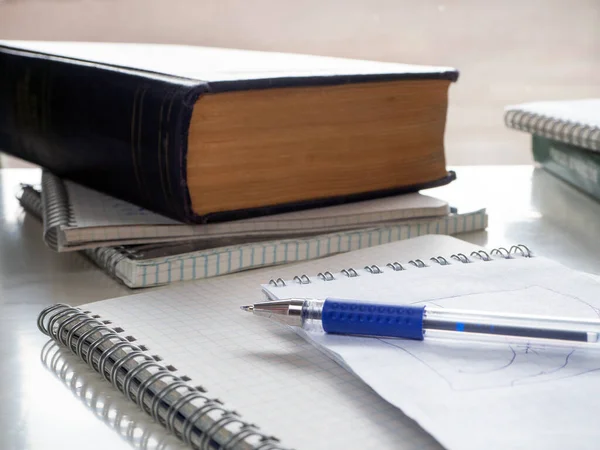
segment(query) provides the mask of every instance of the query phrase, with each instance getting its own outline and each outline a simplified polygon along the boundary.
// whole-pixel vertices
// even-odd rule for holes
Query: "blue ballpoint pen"
[[[581,320],[550,317],[507,314],[440,308],[420,305],[395,305],[343,299],[328,298],[324,300],[310,299],[291,299],[263,302],[240,307],[244,310],[286,324],[307,329],[313,329],[317,326],[327,333],[350,335],[388,337],[422,340],[426,337],[448,337],[457,339],[485,337],[515,338],[519,340],[526,339],[541,339],[547,342],[560,341],[570,343],[589,343],[597,345],[600,343],[600,320]]]

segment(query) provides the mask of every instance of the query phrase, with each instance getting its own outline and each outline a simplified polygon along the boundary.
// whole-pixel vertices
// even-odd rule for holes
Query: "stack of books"
[[[83,251],[97,264],[132,288],[214,276],[257,267],[306,260],[425,234],[457,234],[487,227],[485,209],[459,215],[445,202],[418,193],[423,189],[445,185],[456,178],[446,167],[444,145],[448,88],[459,75],[453,68],[371,62],[322,57],[185,46],[30,42],[0,42],[0,149],[44,167],[41,187],[24,186],[20,199],[26,209],[44,220],[44,240],[55,251]]]
[[[582,99],[565,101],[544,101],[520,104],[507,107],[505,113],[505,123],[510,128],[527,132],[532,135],[532,149],[534,160],[549,172],[600,201],[600,99]]]

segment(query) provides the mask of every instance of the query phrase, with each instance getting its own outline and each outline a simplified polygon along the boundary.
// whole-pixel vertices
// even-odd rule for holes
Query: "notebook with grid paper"
[[[513,448],[565,448],[565,438],[579,448],[595,448],[599,435],[593,412],[597,390],[597,357],[571,354],[562,368],[547,350],[535,348],[519,350],[513,363],[498,366],[497,350],[489,360],[487,353],[443,348],[435,355],[416,359],[410,354],[420,352],[411,347],[403,354],[401,366],[395,358],[380,366],[380,351],[363,353],[359,362],[370,367],[369,375],[354,371],[358,362],[340,358],[340,349],[313,345],[288,328],[241,312],[239,306],[264,299],[260,288],[270,279],[291,281],[295,275],[330,271],[343,281],[340,268],[356,267],[363,290],[352,289],[354,295],[377,295],[380,283],[413,297],[416,290],[425,295],[460,282],[463,296],[477,293],[487,282],[495,293],[507,292],[530,276],[538,282],[544,274],[563,287],[577,281],[581,288],[568,290],[582,299],[589,285],[600,286],[598,279],[586,274],[564,271],[564,280],[559,280],[560,266],[538,258],[508,258],[506,253],[493,254],[471,244],[446,236],[425,236],[305,263],[242,273],[137,295],[98,302],[75,308],[60,305],[48,308],[39,316],[39,327],[98,371],[128,398],[194,448],[267,449],[344,449],[351,448],[440,449],[440,442],[448,449]],[[549,306],[555,313],[559,305],[567,315],[597,314],[597,305],[578,302],[575,310],[568,305],[576,300],[552,294]],[[383,394],[376,375],[385,383],[390,367],[395,367],[397,396],[390,404],[374,392]],[[310,277],[311,283],[300,284],[320,296],[345,283]],[[407,265],[416,258],[428,262],[425,267],[397,271],[385,265],[389,261]],[[527,308],[535,303],[535,298],[509,302],[511,308]],[[407,275],[411,284],[386,283],[384,278]],[[376,264],[384,273],[370,273],[359,268]],[[494,299],[475,301],[485,310],[494,306]],[[498,408],[513,404],[513,413],[499,415]],[[451,391],[452,403],[440,394],[444,389]],[[116,328],[137,339],[131,343]],[[452,264],[438,265],[443,254]],[[286,289],[279,280],[271,289]],[[510,383],[510,375],[516,376],[517,383]],[[521,273],[519,283],[512,279]],[[161,362],[149,355],[160,355]],[[522,378],[523,370],[532,374]],[[434,254],[438,263],[429,261]]]
[[[199,281],[189,285],[177,285],[132,296],[92,303],[72,312],[59,309],[49,312],[42,322],[44,327],[53,329],[55,337],[61,324],[61,338],[77,354],[78,347],[85,360],[93,343],[93,367],[97,371],[102,349],[104,374],[110,377],[115,360],[131,354],[132,348],[125,345],[121,336],[132,336],[137,339],[131,345],[145,345],[149,350],[142,355],[159,355],[163,360],[155,363],[161,366],[173,365],[177,370],[170,375],[192,379],[181,383],[188,387],[201,386],[206,392],[190,391],[187,387],[165,394],[164,387],[174,382],[168,375],[156,381],[161,387],[152,386],[143,398],[144,408],[152,415],[152,405],[160,423],[165,423],[169,404],[176,402],[178,393],[193,393],[221,400],[226,411],[235,410],[243,424],[256,424],[246,428],[236,422],[225,426],[230,432],[216,433],[221,444],[246,429],[257,432],[243,441],[244,445],[225,447],[233,449],[264,448],[309,449],[387,448],[402,449],[442,449],[433,438],[399,410],[382,399],[363,383],[301,338],[276,325],[260,323],[238,309],[242,302],[263,299],[260,284],[272,277],[290,278],[299,271],[309,273],[382,260],[422,257],[432,254],[465,251],[478,247],[457,239],[441,236],[428,236],[333,256],[321,260],[236,274]],[[170,415],[173,428],[179,436],[187,419],[205,403],[202,398],[191,396],[192,406],[176,415]],[[210,423],[198,421],[194,427],[186,428],[196,449],[206,428],[223,416],[223,411],[215,411]],[[115,372],[117,388],[124,389],[123,377],[138,367],[143,357]],[[112,321],[98,335],[88,331],[102,323],[92,321],[77,327],[91,315],[100,315],[99,319]],[[138,380],[127,385],[132,394],[141,387]],[[260,441],[260,437],[275,436],[279,441]],[[115,336],[115,327],[122,327],[125,331]],[[161,390],[164,402],[154,401]],[[124,348],[107,355],[118,344]],[[100,335],[108,336],[102,343],[97,339]],[[140,401],[140,396],[131,395],[132,399]],[[160,368],[150,367],[152,374]]]
[[[250,236],[246,237],[204,239],[150,244],[109,246],[81,250],[85,255],[109,274],[131,288],[143,288],[176,282],[207,278],[254,268],[308,260],[427,234],[460,234],[485,229],[487,222],[487,212],[483,209],[467,213],[459,214],[455,213],[437,218],[416,219],[356,230],[349,230],[312,236],[272,240]],[[32,186],[24,186],[18,198],[24,208],[39,219],[44,215],[44,208],[39,191]]]

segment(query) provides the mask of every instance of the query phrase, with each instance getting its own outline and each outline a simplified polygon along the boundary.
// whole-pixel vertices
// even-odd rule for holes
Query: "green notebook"
[[[562,179],[598,200],[600,200],[600,152],[593,152],[578,147],[542,137],[533,135],[532,140],[533,155],[536,162],[540,163],[543,168],[554,175]]]
[[[506,107],[504,119],[508,127],[532,134],[532,149],[534,160],[541,165],[544,169],[600,201],[600,99],[585,99],[581,100],[536,102]]]

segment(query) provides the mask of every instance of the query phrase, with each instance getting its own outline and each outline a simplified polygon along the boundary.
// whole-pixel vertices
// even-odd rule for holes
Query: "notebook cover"
[[[587,99],[556,101],[540,101],[508,106],[505,110],[504,120],[507,127],[527,132],[537,136],[572,145],[585,149],[600,152],[600,99]]]
[[[534,159],[537,162],[546,170],[555,176],[563,180],[597,200],[600,201],[600,154],[582,148],[534,135],[532,138],[532,148]]]
[[[200,94],[253,89],[268,89],[295,86],[336,85],[351,83],[417,79],[457,79],[458,73],[450,68],[354,61],[341,59],[196,47],[157,45],[16,42],[0,41],[0,147],[5,151],[49,169],[58,175],[187,223],[228,220],[417,190],[430,185],[404,186],[389,191],[304,202],[198,216],[192,211],[186,178],[187,134],[194,104]],[[450,174],[441,180],[434,181],[433,185],[445,184],[454,178]]]

